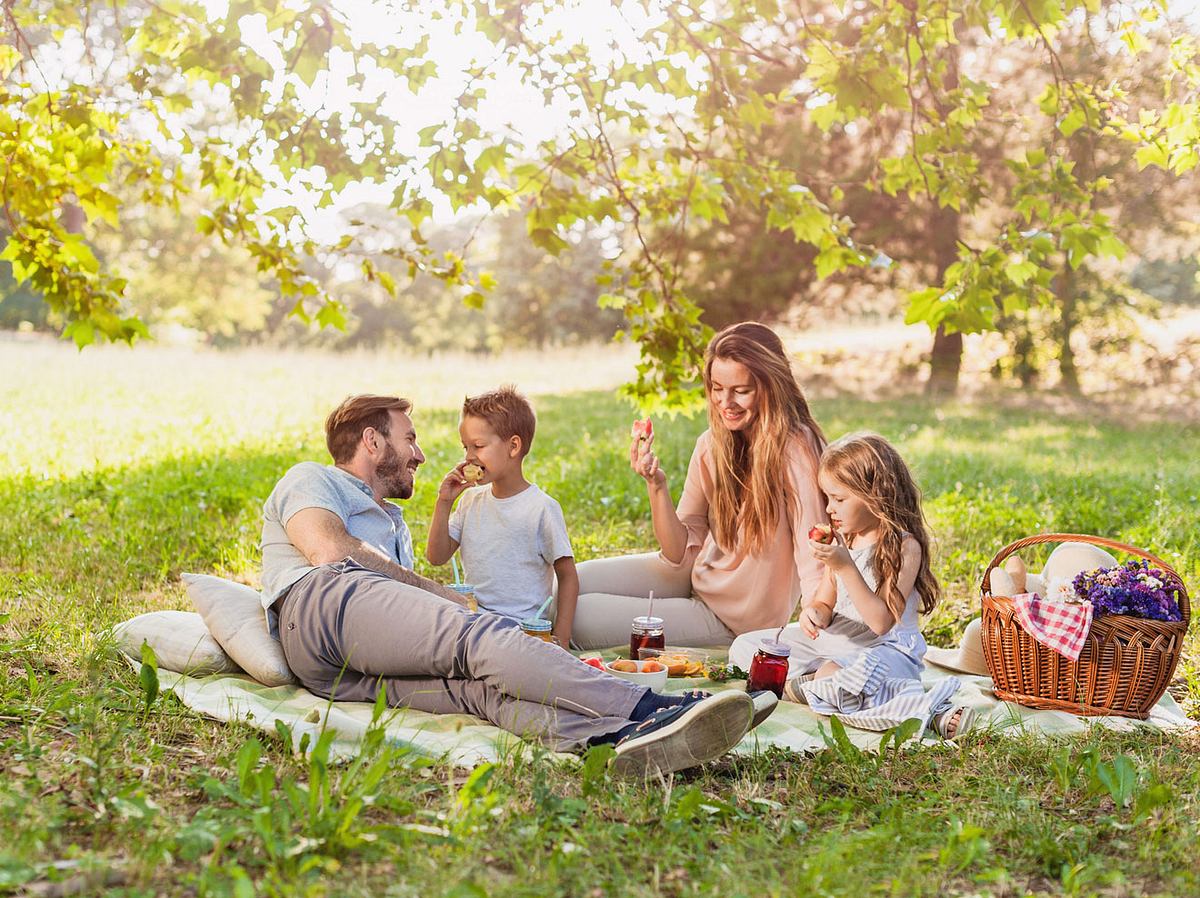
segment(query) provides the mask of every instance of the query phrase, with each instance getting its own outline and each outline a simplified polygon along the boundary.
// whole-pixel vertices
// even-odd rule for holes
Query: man
[[[405,398],[363,395],[348,398],[326,419],[326,442],[335,464],[300,463],[283,476],[263,506],[263,599],[273,633],[278,633],[288,664],[306,688],[319,695],[343,700],[374,701],[381,687],[389,704],[435,713],[467,713],[558,750],[578,750],[605,742],[616,745],[615,769],[621,774],[638,776],[687,768],[724,754],[739,741],[751,724],[755,703],[742,692],[664,696],[592,668],[556,646],[526,636],[515,621],[493,614],[468,611],[461,596],[412,572],[413,544],[400,508],[388,498],[411,498],[416,470],[424,461]]]

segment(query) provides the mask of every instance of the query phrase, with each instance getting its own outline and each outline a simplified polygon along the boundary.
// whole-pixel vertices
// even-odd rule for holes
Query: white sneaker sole
[[[683,770],[720,757],[738,743],[749,729],[753,713],[753,702],[748,694],[738,691],[723,691],[694,704],[670,723],[643,736],[628,739],[617,747],[612,769],[619,776],[641,778]]]
[[[753,712],[750,729],[754,729],[770,717],[777,707],[779,702],[778,698],[772,692],[764,691],[755,696],[752,696]]]

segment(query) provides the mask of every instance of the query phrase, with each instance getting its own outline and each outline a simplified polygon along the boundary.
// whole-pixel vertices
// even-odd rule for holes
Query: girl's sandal
[[[808,704],[807,699],[802,690],[801,686],[814,680],[816,674],[803,674],[786,680],[783,689],[783,699],[794,703],[803,704]]]
[[[966,734],[970,729],[974,721],[976,714],[975,710],[967,706],[955,706],[934,717],[932,722],[934,731],[945,740],[953,741]]]

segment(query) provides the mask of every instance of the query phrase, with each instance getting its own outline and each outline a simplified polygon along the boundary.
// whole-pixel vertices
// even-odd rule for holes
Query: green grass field
[[[611,391],[632,368],[629,352],[613,349],[490,360],[267,353],[199,353],[153,348],[87,350],[7,342],[0,352],[0,893],[151,895],[906,895],[1192,895],[1200,893],[1194,846],[1200,834],[1200,739],[1152,732],[1051,741],[979,735],[957,746],[871,755],[833,749],[809,758],[781,753],[716,764],[657,789],[611,782],[602,771],[516,756],[473,772],[432,764],[375,743],[351,766],[328,767],[319,752],[295,757],[279,739],[198,718],[167,694],[147,706],[139,679],[100,635],[108,626],[144,610],[188,607],[179,572],[212,572],[256,584],[260,505],[278,476],[297,460],[325,458],[320,421],[349,391],[396,391],[416,400],[415,418],[428,459],[407,512],[420,545],[440,474],[459,457],[456,408],[463,394],[512,380],[532,394],[541,420],[527,473],[562,503],[579,559],[648,548],[652,540],[644,489],[625,461],[630,410]],[[1193,586],[1200,582],[1198,427],[1166,422],[1137,424],[1035,409],[844,399],[815,402],[817,416],[831,437],[862,427],[880,431],[898,445],[918,474],[938,546],[935,565],[947,598],[925,624],[931,642],[951,643],[977,607],[978,578],[993,552],[1016,537],[1055,530],[1101,534],[1158,552]],[[658,422],[666,470],[678,490],[701,419]],[[1200,644],[1193,630],[1172,691],[1194,717],[1200,714]]]

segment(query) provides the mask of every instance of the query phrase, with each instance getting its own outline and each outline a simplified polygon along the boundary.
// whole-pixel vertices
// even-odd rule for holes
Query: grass
[[[622,459],[630,410],[611,396],[629,357],[606,349],[578,359],[551,354],[496,361],[303,354],[207,354],[156,349],[87,351],[9,343],[0,356],[0,750],[0,893],[150,895],[735,895],[1186,895],[1200,892],[1193,847],[1200,831],[1200,740],[1154,732],[1049,740],[978,736],[961,746],[868,755],[838,745],[811,758],[778,752],[720,763],[652,788],[610,782],[595,757],[571,768],[520,755],[467,772],[406,755],[375,736],[351,766],[330,766],[320,743],[298,756],[279,738],[198,718],[167,694],[147,705],[139,680],[100,634],[111,624],[144,610],[188,607],[178,575],[192,569],[256,583],[260,504],[277,477],[296,460],[322,458],[321,417],[342,395],[355,390],[396,390],[417,400],[416,422],[429,460],[407,513],[421,544],[440,473],[457,457],[455,406],[462,395],[510,379],[534,394],[541,420],[529,474],[562,503],[580,559],[650,546],[645,493]],[[951,642],[976,608],[978,579],[991,554],[1014,538],[1049,530],[1093,532],[1159,551],[1192,585],[1199,583],[1197,427],[1168,422],[1137,424],[1034,409],[838,399],[816,402],[817,415],[831,435],[869,426],[894,440],[919,473],[938,544],[936,564],[947,598],[925,625],[933,641]],[[676,490],[701,421],[678,419],[657,427]],[[1191,713],[1200,715],[1200,651],[1193,633],[1173,691]]]

